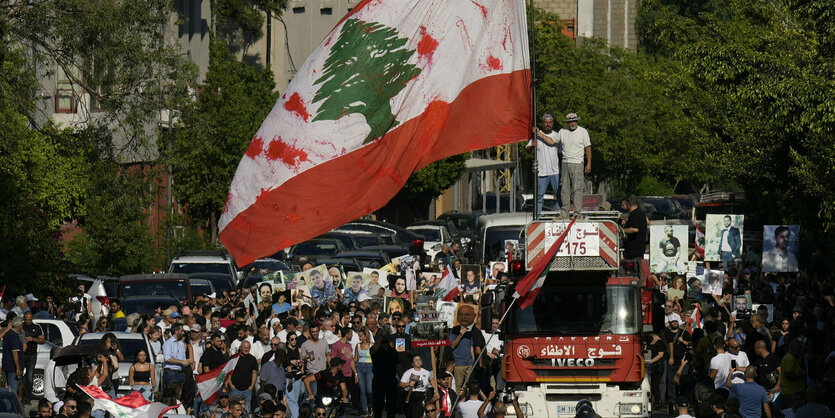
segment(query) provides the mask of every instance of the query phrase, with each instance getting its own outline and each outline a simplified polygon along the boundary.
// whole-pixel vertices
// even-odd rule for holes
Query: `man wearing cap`
[[[554,120],[550,114],[544,114],[542,117],[542,129],[534,127],[533,131],[535,138],[526,144],[526,149],[536,148],[537,170],[537,213],[541,213],[546,189],[550,184],[555,196],[559,197],[560,173],[559,161],[561,148],[558,138],[558,133],[553,130]],[[560,211],[560,206],[557,201],[554,208],[555,211]]]
[[[171,335],[163,346],[164,359],[163,380],[163,384],[167,387],[173,382],[180,382],[181,385],[185,383],[184,368],[194,364],[193,359],[186,359],[186,350],[182,339],[184,332],[180,324],[172,324],[170,328]]]
[[[335,400],[339,398],[346,404],[349,402],[347,397],[348,393],[341,370],[345,361],[338,357],[332,357],[329,362],[329,368],[307,376],[303,379],[308,395],[308,399],[318,401],[325,397],[330,397]],[[314,397],[314,390],[310,384],[316,380],[317,386]]]
[[[676,400],[676,405],[678,412],[677,418],[695,418],[689,414],[690,400],[685,396],[679,396]]]
[[[224,386],[218,393],[218,398],[217,402],[213,405],[209,407],[208,412],[208,416],[213,417],[220,417],[229,412],[230,408],[230,397],[229,390]]]
[[[567,113],[565,121],[569,124],[558,132],[557,142],[562,145],[562,185],[561,198],[562,206],[561,211],[563,216],[567,216],[570,209],[573,205],[575,212],[579,212],[582,207],[585,185],[584,174],[589,174],[591,170],[592,155],[589,135],[586,129],[577,125],[580,119],[576,113]],[[584,155],[586,161],[584,165]]]
[[[662,330],[663,338],[668,345],[668,353],[671,353],[667,361],[666,387],[666,392],[669,408],[672,412],[674,402],[676,398],[676,391],[677,387],[674,381],[674,378],[688,349],[691,344],[691,335],[682,324],[682,322],[678,314],[674,313],[668,317],[668,327]],[[689,373],[689,366],[685,365],[682,371],[683,375]]]
[[[452,374],[443,370],[439,372],[437,380],[438,386],[435,395],[427,405],[434,403],[437,409],[439,418],[447,418],[452,416],[452,407],[456,402],[458,397],[454,390],[451,387],[453,377]]]

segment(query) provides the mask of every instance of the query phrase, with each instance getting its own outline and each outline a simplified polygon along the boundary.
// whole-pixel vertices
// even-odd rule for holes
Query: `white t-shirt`
[[[538,177],[555,175],[560,173],[559,164],[559,157],[562,147],[559,141],[557,131],[552,131],[551,133],[545,134],[557,143],[553,145],[549,145],[540,140],[536,146],[536,150],[538,163]],[[532,146],[532,140],[531,139],[525,147],[528,147]]]
[[[408,387],[404,389],[408,391],[412,389],[416,392],[425,392],[427,387],[429,387],[432,374],[429,370],[424,369],[418,370],[413,369],[415,368],[411,368],[404,372],[401,378],[400,383],[409,383],[413,376],[417,376],[420,380],[413,388]]]
[[[740,351],[739,353],[735,355],[730,353],[726,353],[732,360],[736,360],[737,364],[737,367],[746,367],[750,365],[750,362],[747,355],[744,351]],[[744,376],[744,372],[740,371],[734,371],[731,383],[733,384],[744,383],[745,381]]]
[[[467,400],[458,404],[458,408],[463,418],[478,418],[478,411],[483,403],[481,400]],[[485,415],[491,411],[491,405],[488,404],[487,408],[485,410]]]
[[[710,364],[710,370],[716,369],[717,373],[714,379],[714,385],[716,389],[723,387],[727,388],[726,382],[731,364],[731,356],[727,353],[721,353],[723,354],[718,354],[711,359]]]
[[[591,146],[589,136],[586,129],[578,126],[573,132],[568,127],[560,129],[558,138],[562,145],[563,163],[577,163],[581,164],[584,162],[585,148]]]
[[[230,356],[233,356],[237,354],[243,341],[240,340],[236,338],[236,339],[232,341],[229,348]],[[247,336],[244,341],[248,341],[252,346],[252,344],[254,340],[252,336]]]

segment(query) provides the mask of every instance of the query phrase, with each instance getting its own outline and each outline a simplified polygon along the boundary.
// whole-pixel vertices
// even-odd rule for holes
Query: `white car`
[[[425,237],[424,246],[428,256],[428,262],[430,263],[434,261],[436,255],[441,251],[444,244],[448,245],[452,245],[453,239],[445,226],[437,225],[415,225],[407,227],[407,229]]]
[[[47,340],[44,344],[38,344],[37,358],[34,375],[33,376],[33,384],[32,397],[36,399],[42,398],[44,393],[44,371],[51,357],[51,350],[56,346]],[[2,360],[2,353],[3,339],[0,339],[0,363]]]
[[[181,251],[172,261],[169,268],[169,273],[181,273],[185,274],[204,273],[211,273],[229,275],[237,286],[239,280],[243,278],[243,272],[237,269],[234,261],[229,254],[224,251],[202,251]]]
[[[33,318],[33,322],[40,325],[46,340],[60,347],[71,344],[73,340],[77,337],[79,332],[76,324],[70,321],[55,319],[49,319]]]
[[[156,385],[155,390],[160,393],[162,378],[162,354],[155,355],[146,336],[140,333],[120,332],[112,332],[119,342],[120,350],[124,356],[124,360],[119,362],[119,367],[118,372],[119,376],[118,383],[114,382],[116,386],[117,397],[132,392],[131,387],[127,385],[128,380],[129,370],[135,359],[136,354],[140,348],[144,348],[149,354],[149,361],[154,367],[156,379]],[[74,340],[73,345],[80,345],[94,343],[98,343],[106,333],[85,333]]]

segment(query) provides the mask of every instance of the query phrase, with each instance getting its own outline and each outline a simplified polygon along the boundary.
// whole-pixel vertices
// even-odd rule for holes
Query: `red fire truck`
[[[569,232],[534,303],[522,311],[514,304],[503,324],[504,354],[502,364],[506,387],[516,392],[526,417],[547,417],[574,416],[578,400],[589,400],[598,414],[604,417],[634,417],[651,415],[650,387],[642,344],[643,324],[650,322],[648,293],[643,289],[642,260],[621,260],[619,238],[621,231],[616,212],[596,212],[576,221]],[[566,219],[539,219],[527,224],[524,231],[526,252],[523,266],[517,262],[515,275],[520,276],[527,272],[547,251],[569,224]],[[511,302],[513,293],[512,287],[501,296],[505,307]]]

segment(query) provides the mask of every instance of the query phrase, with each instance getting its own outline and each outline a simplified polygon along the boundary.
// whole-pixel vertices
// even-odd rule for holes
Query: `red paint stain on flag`
[[[417,46],[417,51],[420,57],[431,59],[432,56],[439,43],[438,41],[428,34],[425,26],[420,26],[421,39]]]
[[[301,98],[297,92],[294,92],[291,96],[289,100],[284,104],[284,108],[289,111],[296,113],[300,117],[306,122],[307,122],[311,115],[309,113]]]
[[[490,55],[487,59],[487,65],[489,69],[494,70],[500,70],[504,67],[503,66],[500,60],[494,56]]]
[[[289,166],[294,166],[301,162],[308,161],[308,155],[306,152],[296,148],[283,142],[281,138],[278,137],[270,143],[267,153],[267,158],[271,160],[280,160]]]
[[[487,12],[488,12],[486,7],[479,3],[474,0],[471,0],[471,2],[481,9],[481,13],[484,19],[488,18],[487,17]]]
[[[263,145],[264,143],[261,137],[255,136],[250,145],[246,150],[245,155],[252,159],[254,159],[263,152]]]

